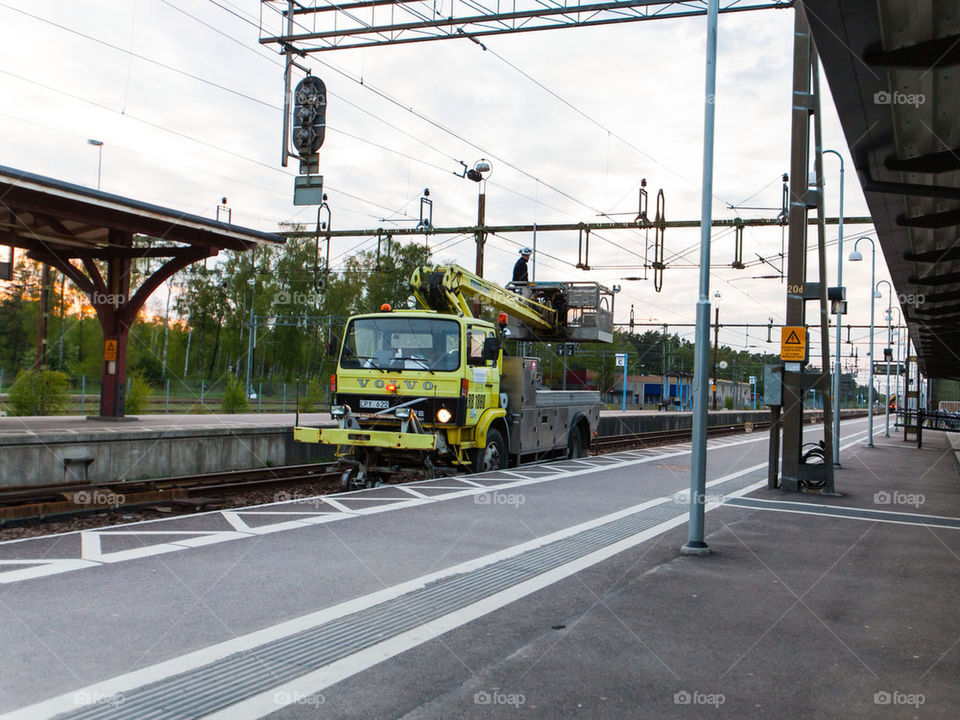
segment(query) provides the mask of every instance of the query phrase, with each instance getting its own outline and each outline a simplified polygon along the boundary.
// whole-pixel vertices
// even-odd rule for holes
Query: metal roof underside
[[[960,377],[960,165],[960,3],[953,0],[804,0],[803,4],[890,273],[924,374],[929,377]]]
[[[66,258],[90,258],[103,259],[120,255],[135,257],[175,255],[189,245],[215,254],[218,249],[247,250],[259,244],[283,243],[283,238],[276,234],[253,230],[154,205],[6,167],[0,165],[0,244],[40,252],[51,252]]]

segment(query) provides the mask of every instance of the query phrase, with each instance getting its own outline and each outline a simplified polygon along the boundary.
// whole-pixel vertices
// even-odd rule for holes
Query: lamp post
[[[841,362],[841,335],[842,313],[838,311],[836,318],[836,336],[835,363],[833,379],[833,395],[835,403],[833,417],[833,463],[835,467],[840,467],[840,384]],[[827,149],[822,151],[824,155],[828,153],[836,155],[840,162],[839,210],[838,227],[838,249],[837,286],[842,288],[843,236],[844,188],[844,161],[842,155],[834,150]]]
[[[712,374],[713,378],[712,397],[712,409],[717,411],[717,392],[718,380],[717,375],[718,353],[719,343],[718,339],[719,327],[719,307],[721,296],[720,291],[715,291],[714,296],[717,302],[715,310],[714,337],[713,360],[713,367]]]
[[[707,10],[707,31],[702,192],[701,197],[701,226],[699,296],[696,308],[694,383],[695,387],[694,415],[692,419],[692,443],[690,500],[688,541],[682,548],[682,554],[703,555],[710,552],[704,540],[704,530],[708,417],[707,412],[708,388],[705,382],[708,370],[709,354],[709,295],[714,148],[717,47],[719,0],[709,0]]]
[[[897,344],[896,363],[897,373],[894,386],[894,392],[897,412],[899,413],[900,405],[899,397],[900,395],[900,376],[901,378],[900,363],[901,329],[900,329],[902,314],[899,307],[891,308],[898,313],[898,321],[897,326],[892,332],[897,336]],[[895,432],[899,432],[897,422],[894,423]]]
[[[97,189],[100,190],[101,184],[102,152],[103,142],[95,139],[88,139],[86,143],[97,148],[98,154],[97,186]]]
[[[888,338],[884,352],[884,356],[886,368],[886,384],[885,407],[885,431],[884,436],[889,438],[889,417],[890,395],[890,362],[892,359],[892,350],[891,346],[892,342],[892,284],[886,280],[881,280],[876,283],[875,289],[879,289],[880,285],[885,283],[888,288],[888,307],[885,314],[888,321]]]
[[[875,261],[876,257],[875,244],[872,238],[866,237],[860,237],[855,242],[854,249],[850,254],[848,259],[852,262],[862,261],[864,256],[856,249],[862,239],[870,242],[872,250],[871,277],[870,336],[869,367],[868,421],[868,438],[867,447],[874,447],[873,438],[874,392],[874,340],[875,330],[874,315],[875,299],[878,294],[875,289]]]

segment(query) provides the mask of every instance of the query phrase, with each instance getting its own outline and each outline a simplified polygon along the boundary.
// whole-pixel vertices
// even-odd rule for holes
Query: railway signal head
[[[325,84],[320,78],[313,76],[306,76],[296,87],[294,101],[293,144],[301,158],[315,154],[323,144],[325,132],[326,92]]]

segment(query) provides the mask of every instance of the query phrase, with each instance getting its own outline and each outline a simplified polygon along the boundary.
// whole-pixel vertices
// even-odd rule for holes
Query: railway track
[[[341,488],[337,462],[321,463],[272,467],[126,482],[86,484],[54,484],[15,488],[0,488],[0,529],[43,521],[56,520],[122,509],[126,511],[163,505],[182,512],[211,509],[219,499],[256,491],[274,491],[299,485],[309,485],[320,494],[336,492]],[[598,437],[592,444],[592,455],[673,443],[690,439],[691,429],[675,429]],[[717,436],[769,428],[769,422],[710,426],[707,436]]]
[[[211,499],[256,490],[267,490],[308,483],[329,483],[332,489],[338,487],[337,463],[322,463],[262,468],[147,480],[88,484],[56,484],[0,489],[0,528],[31,521],[69,518],[80,515],[120,509],[133,509],[161,505],[196,510],[211,503]]]
[[[661,445],[691,439],[692,430],[688,428],[616,435],[595,438],[592,445],[593,454],[600,454],[634,448]],[[742,432],[749,432],[769,428],[770,422],[760,422],[756,423],[710,426],[707,431],[708,437],[724,435]]]

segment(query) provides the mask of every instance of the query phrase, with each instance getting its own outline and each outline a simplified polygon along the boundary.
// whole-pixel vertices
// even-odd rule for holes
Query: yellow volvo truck
[[[294,427],[295,441],[335,445],[344,487],[370,485],[405,472],[430,475],[494,470],[550,457],[578,457],[587,452],[599,423],[600,399],[596,391],[551,391],[540,386],[539,358],[503,356],[504,337],[550,341],[608,341],[613,337],[613,292],[595,283],[530,283],[502,288],[458,266],[424,266],[415,271],[410,281],[413,309],[397,310],[385,305],[377,312],[350,317],[344,329],[336,371],[330,380],[334,396],[331,414],[338,424],[335,428]],[[500,312],[495,323],[474,315],[480,305]]]

